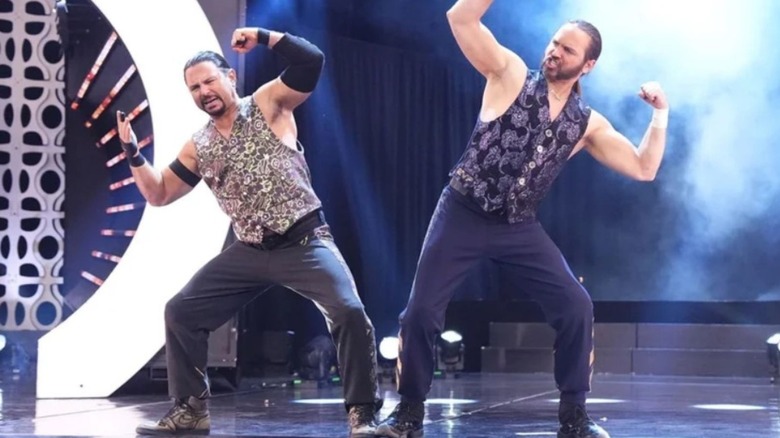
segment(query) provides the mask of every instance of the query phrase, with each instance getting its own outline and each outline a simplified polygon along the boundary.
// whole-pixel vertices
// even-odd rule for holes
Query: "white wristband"
[[[656,128],[662,129],[666,129],[668,124],[668,117],[669,111],[668,107],[663,109],[654,109],[650,126]]]

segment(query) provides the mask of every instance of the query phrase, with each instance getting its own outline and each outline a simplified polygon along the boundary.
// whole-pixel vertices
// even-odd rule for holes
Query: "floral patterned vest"
[[[229,139],[222,136],[211,121],[193,135],[200,174],[215,196],[222,210],[231,218],[234,231],[239,240],[248,243],[261,243],[266,229],[281,235],[293,224],[308,213],[322,206],[312,187],[310,173],[302,150],[287,146],[272,132],[251,95],[239,100],[238,113]]]
[[[521,223],[535,220],[539,203],[549,191],[575,146],[585,133],[591,111],[578,94],[572,92],[559,115],[554,121],[550,119],[547,82],[540,71],[530,70],[520,94],[510,107],[501,117],[486,123],[478,120],[465,152],[450,173],[450,186],[473,200],[485,211],[506,217],[508,223]]]

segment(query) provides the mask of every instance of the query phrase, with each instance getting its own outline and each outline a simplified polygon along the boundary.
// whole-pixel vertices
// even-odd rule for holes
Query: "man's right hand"
[[[244,54],[250,51],[259,44],[258,37],[258,28],[245,27],[247,28],[239,28],[234,31],[231,40],[231,48],[238,53]]]
[[[139,149],[136,136],[133,131],[130,122],[127,118],[125,113],[121,111],[117,111],[117,125],[118,133],[121,145],[127,156],[129,158],[133,157],[139,154]]]
[[[144,156],[140,153],[137,139],[130,125],[130,122],[127,118],[125,113],[121,111],[117,111],[117,130],[122,149],[123,149],[127,156],[128,161],[131,167],[138,167],[142,166],[146,163]]]

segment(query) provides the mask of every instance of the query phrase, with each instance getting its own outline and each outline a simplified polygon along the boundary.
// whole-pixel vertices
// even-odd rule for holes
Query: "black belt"
[[[310,234],[314,230],[319,227],[326,224],[324,214],[320,208],[307,214],[297,221],[281,235],[265,228],[262,243],[254,243],[250,245],[265,250],[271,250],[280,248],[297,244]]]

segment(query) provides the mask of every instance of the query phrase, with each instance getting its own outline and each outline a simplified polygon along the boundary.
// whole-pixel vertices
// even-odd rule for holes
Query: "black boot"
[[[373,404],[358,404],[350,406],[348,413],[349,438],[373,438],[375,435],[377,425],[375,416],[377,409],[377,405]]]
[[[557,438],[609,438],[609,434],[606,431],[591,420],[586,411],[584,405],[565,403],[561,403],[559,407],[559,419],[561,426],[557,434]]]
[[[402,400],[388,417],[378,425],[376,435],[384,437],[397,438],[418,438],[423,437],[424,404],[421,402],[410,402]]]
[[[210,431],[210,420],[208,408],[206,400],[202,400],[192,396],[185,399],[180,399],[176,400],[174,406],[159,421],[143,423],[136,428],[136,433],[140,435],[207,435]]]

